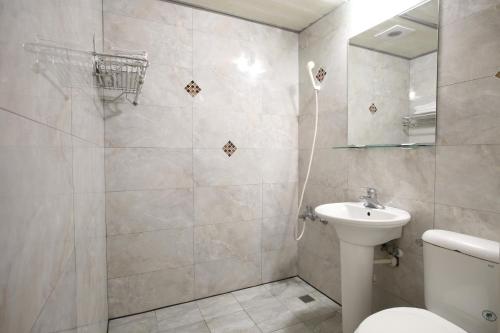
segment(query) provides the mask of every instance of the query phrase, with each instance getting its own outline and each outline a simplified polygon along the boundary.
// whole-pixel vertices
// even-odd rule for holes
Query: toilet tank
[[[428,310],[456,324],[471,333],[496,333],[499,326],[500,304],[500,270],[500,243],[444,230],[430,230],[425,232],[423,236],[424,246],[424,271],[425,303]]]

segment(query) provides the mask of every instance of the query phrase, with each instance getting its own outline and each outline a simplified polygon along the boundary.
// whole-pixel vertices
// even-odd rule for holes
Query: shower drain
[[[315,301],[315,300],[312,296],[308,295],[306,295],[298,297],[301,301],[305,303],[309,303]]]

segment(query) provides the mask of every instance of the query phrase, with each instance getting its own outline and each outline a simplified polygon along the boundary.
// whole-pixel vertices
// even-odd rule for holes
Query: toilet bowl
[[[497,278],[500,274],[500,243],[453,232],[441,230],[430,230],[425,232],[422,238],[424,242],[424,279],[425,303],[427,310],[418,308],[404,307],[392,308],[378,312],[368,317],[359,325],[355,333],[468,333],[497,333],[497,326],[500,309],[500,283]]]
[[[355,333],[373,333],[377,332],[392,333],[467,333],[466,331],[447,320],[427,310],[416,308],[402,307],[380,311],[369,317],[361,323]]]

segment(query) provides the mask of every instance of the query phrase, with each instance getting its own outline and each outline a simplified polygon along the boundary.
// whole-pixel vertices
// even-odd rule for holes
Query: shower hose
[[[318,124],[318,112],[319,114],[318,105],[318,97],[319,89],[314,89],[315,97],[315,112],[314,131],[311,150],[309,158],[309,161],[306,175],[300,196],[299,201],[297,215],[297,222],[293,225],[295,225],[295,238],[298,242],[303,236],[306,228],[306,217],[304,217],[299,233],[299,228],[300,220],[299,216],[303,202],[305,191],[309,180],[314,154],[316,143]]]

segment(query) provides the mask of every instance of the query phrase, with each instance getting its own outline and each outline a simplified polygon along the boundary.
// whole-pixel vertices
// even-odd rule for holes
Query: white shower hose
[[[297,222],[295,225],[295,238],[298,242],[303,236],[305,231],[306,225],[306,217],[304,219],[300,233],[296,233],[298,232],[299,217],[301,209],[303,202],[305,192],[309,178],[315,149],[317,135],[318,121],[318,112],[319,114],[318,105],[318,94],[319,90],[315,87],[314,91],[315,95],[315,115],[314,132],[311,150],[309,160],[307,171],[303,187],[300,196],[297,214]]]

